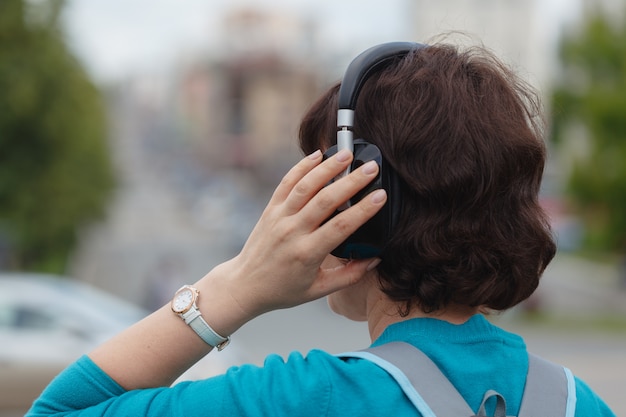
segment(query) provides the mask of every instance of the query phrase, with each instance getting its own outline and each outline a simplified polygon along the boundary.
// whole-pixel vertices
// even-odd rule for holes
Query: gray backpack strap
[[[506,417],[506,404],[505,400],[503,396],[497,392],[493,390],[489,390],[485,392],[485,393],[477,414],[471,417],[486,417],[485,407],[488,400],[493,397],[496,399],[496,406],[493,417]]]
[[[432,360],[418,349],[411,345],[403,342],[393,342],[361,351],[338,355],[342,357],[358,357],[369,360],[387,371],[398,383],[412,402],[424,417],[470,417],[475,414],[456,389],[443,374]]]
[[[558,416],[575,417],[576,396],[575,381],[572,373],[568,369],[550,362],[535,355],[529,354],[529,367],[524,394],[520,408],[519,417],[531,417]]]
[[[338,357],[355,357],[369,360],[384,369],[394,378],[423,417],[485,417],[485,403],[493,396],[496,400],[496,407],[494,417],[506,417],[506,402],[500,394],[492,390],[486,392],[477,415],[473,412],[463,398],[431,359],[414,346],[403,342],[394,342],[361,351],[345,353]],[[575,417],[576,397],[575,380],[569,369],[559,366],[530,353],[528,374],[518,417]]]

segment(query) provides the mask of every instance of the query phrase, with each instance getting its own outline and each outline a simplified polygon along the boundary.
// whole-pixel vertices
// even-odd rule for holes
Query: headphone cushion
[[[397,175],[382,155],[378,147],[362,139],[356,139],[354,143],[354,158],[349,171],[357,169],[362,165],[372,160],[376,161],[379,166],[379,173],[370,183],[349,200],[350,207],[357,203],[368,194],[377,189],[385,189],[387,193],[387,202],[379,212],[350,236],[331,253],[335,256],[348,259],[360,259],[378,256],[391,236],[398,218],[400,205],[399,181]],[[337,152],[337,147],[333,146],[324,153],[326,159]],[[337,211],[333,216],[341,212]]]

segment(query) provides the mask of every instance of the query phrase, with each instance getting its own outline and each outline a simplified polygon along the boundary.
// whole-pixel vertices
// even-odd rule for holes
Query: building
[[[414,0],[410,2],[413,19],[412,38],[425,42],[442,34],[447,34],[453,38],[455,42],[462,41],[471,44],[481,43],[495,52],[497,56],[516,69],[521,76],[541,91],[549,91],[552,77],[555,35],[551,30],[551,26],[544,21],[546,14],[541,8],[541,0],[440,0],[436,2],[425,0]]]
[[[180,80],[181,86],[178,90],[179,116],[183,122],[186,134],[190,135],[208,164],[214,167],[252,170],[274,184],[300,156],[297,144],[297,130],[300,119],[319,92],[319,78],[312,58],[311,27],[296,17],[250,9],[236,9],[224,19],[222,39],[219,51],[204,63],[197,63],[187,70]]]

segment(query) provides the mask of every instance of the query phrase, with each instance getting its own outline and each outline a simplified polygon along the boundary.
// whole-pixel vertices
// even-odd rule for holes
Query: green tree
[[[99,92],[66,45],[61,25],[62,0],[36,2],[21,0],[1,0],[0,5],[0,238],[8,242],[12,252],[12,266],[21,269],[62,272],[69,254],[75,245],[78,230],[103,213],[106,202],[114,183],[112,166],[107,141],[107,125],[105,109]]]
[[[613,251],[622,251],[626,249],[626,32],[625,27],[609,20],[600,12],[595,12],[588,17],[578,33],[565,37],[560,46],[560,56],[563,67],[563,79],[553,96],[553,139],[557,146],[567,147],[573,139],[573,125],[586,138],[585,154],[575,159],[567,187],[567,191],[578,208],[587,231],[585,242],[588,248]]]

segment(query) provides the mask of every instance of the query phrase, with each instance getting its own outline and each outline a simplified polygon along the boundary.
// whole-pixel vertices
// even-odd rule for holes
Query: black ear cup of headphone
[[[375,160],[379,166],[379,174],[371,183],[350,200],[348,206],[355,204],[375,189],[385,189],[387,193],[387,201],[383,207],[375,216],[362,226],[331,253],[335,256],[348,259],[359,259],[376,257],[383,251],[391,237],[398,219],[401,206],[400,182],[396,173],[385,159],[377,146],[362,139],[353,140],[354,113],[361,88],[371,75],[385,68],[407,55],[410,51],[422,48],[426,45],[409,42],[391,42],[372,47],[358,55],[349,65],[342,80],[338,93],[337,134],[337,144],[325,151],[325,158],[335,154],[338,148],[353,150],[354,158],[348,173],[371,160]]]
[[[356,139],[354,143],[354,158],[350,168],[351,172],[367,162],[372,160],[376,161],[379,167],[379,173],[368,185],[349,200],[349,206],[354,205],[373,191],[379,189],[385,189],[387,193],[387,201],[381,210],[372,218],[330,253],[336,257],[348,259],[359,259],[370,258],[378,256],[389,239],[399,216],[400,201],[396,201],[400,198],[398,177],[383,157],[378,147],[361,139]],[[335,144],[324,153],[324,158],[328,158],[338,152]],[[333,216],[340,212],[336,211]]]

